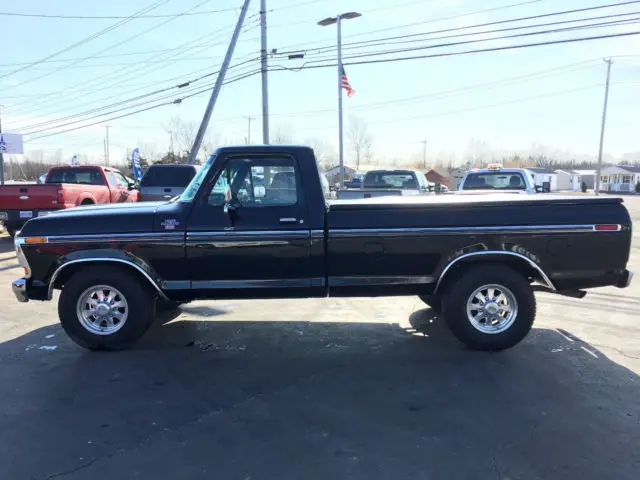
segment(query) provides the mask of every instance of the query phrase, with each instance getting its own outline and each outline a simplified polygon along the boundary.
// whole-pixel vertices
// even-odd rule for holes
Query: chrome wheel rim
[[[100,285],[90,287],[81,294],[77,302],[77,316],[82,326],[91,333],[99,335],[111,335],[118,331],[123,327],[127,320],[129,311],[126,299],[122,293],[115,288],[107,285]]]
[[[473,327],[479,331],[486,334],[495,334],[503,332],[511,326],[517,317],[518,306],[515,296],[509,289],[502,285],[496,284],[487,284],[478,288],[469,296],[466,309],[468,319]]]

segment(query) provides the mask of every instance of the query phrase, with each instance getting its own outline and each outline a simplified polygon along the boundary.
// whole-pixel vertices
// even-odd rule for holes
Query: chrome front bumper
[[[29,301],[29,299],[26,291],[27,281],[23,278],[12,281],[12,290],[18,302],[25,303]]]

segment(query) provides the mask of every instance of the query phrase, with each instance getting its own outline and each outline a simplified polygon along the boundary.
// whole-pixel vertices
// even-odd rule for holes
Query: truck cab
[[[476,169],[468,171],[458,186],[458,190],[466,192],[474,191],[478,193],[487,192],[497,192],[522,193],[531,194],[539,192],[535,185],[533,176],[527,169],[519,168],[502,168],[500,165],[494,164],[485,169]]]

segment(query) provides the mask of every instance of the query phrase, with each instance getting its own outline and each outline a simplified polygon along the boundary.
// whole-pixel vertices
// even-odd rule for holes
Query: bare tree
[[[163,127],[170,137],[170,152],[175,153],[177,152],[179,156],[187,156],[189,153],[193,145],[197,131],[197,125],[193,122],[185,122],[178,116],[172,116],[169,120]]]
[[[293,143],[293,136],[291,132],[291,128],[288,126],[282,127],[284,126],[279,126],[273,135],[270,143],[277,144],[289,144]]]
[[[152,142],[138,142],[139,148],[140,153],[142,157],[153,163],[155,161],[160,159],[161,155],[160,150],[157,144]],[[127,162],[130,161],[130,153],[127,158]]]
[[[371,159],[373,155],[372,152],[372,139],[368,131],[366,122],[360,118],[354,116],[350,118],[347,136],[351,145],[356,161],[355,169],[359,169],[361,159],[366,158]]]
[[[334,165],[335,161],[336,153],[333,147],[326,139],[319,137],[312,137],[304,139],[304,144],[310,146],[314,151],[318,163],[322,168],[327,169]]]

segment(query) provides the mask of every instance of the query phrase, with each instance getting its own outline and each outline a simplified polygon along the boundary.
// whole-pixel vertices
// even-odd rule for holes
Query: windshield
[[[466,178],[463,184],[463,190],[477,190],[481,189],[500,190],[526,190],[526,184],[523,175],[519,172],[485,172],[469,173]]]
[[[363,183],[363,188],[393,188],[414,189],[418,189],[418,185],[415,177],[413,173],[408,171],[371,171],[365,175]]]
[[[183,193],[180,197],[180,202],[192,202],[195,197],[215,160],[216,156],[215,154],[212,154],[207,160],[197,173],[193,178]]]
[[[141,187],[186,187],[196,174],[196,169],[190,165],[172,165],[170,166],[151,166],[145,173],[141,181]]]

